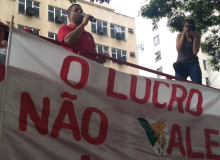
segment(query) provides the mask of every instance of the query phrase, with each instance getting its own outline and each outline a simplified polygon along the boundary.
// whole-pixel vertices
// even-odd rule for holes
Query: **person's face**
[[[189,25],[187,21],[184,25],[184,28],[182,29],[189,29]]]
[[[5,35],[5,31],[4,28],[0,28],[0,44],[4,39]]]
[[[83,16],[82,18],[81,14],[83,11],[81,7],[82,6],[76,5],[75,4],[72,8],[70,15],[69,13],[68,16],[70,23],[73,22],[77,24],[81,24],[83,19]]]

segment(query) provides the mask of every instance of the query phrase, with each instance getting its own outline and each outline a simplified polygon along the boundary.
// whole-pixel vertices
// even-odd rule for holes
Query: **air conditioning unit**
[[[31,7],[28,7],[26,10],[26,15],[30,16],[34,16],[35,9]]]
[[[130,52],[130,57],[135,57],[135,53],[134,52]]]
[[[117,33],[116,34],[116,39],[121,40],[122,40],[122,34],[123,33],[119,32]]]
[[[99,27],[97,30],[97,33],[101,35],[104,35],[105,33],[105,32],[103,27]]]
[[[58,14],[55,18],[55,22],[61,24],[63,23],[63,17],[59,15]]]
[[[129,34],[130,33],[134,33],[133,29],[129,28],[128,29]]]

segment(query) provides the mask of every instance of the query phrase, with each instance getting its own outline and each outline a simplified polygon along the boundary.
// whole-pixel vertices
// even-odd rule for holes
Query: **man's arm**
[[[87,14],[83,19],[83,22],[75,29],[67,34],[64,39],[64,43],[71,44],[75,43],[78,39],[84,29],[84,28],[88,23],[88,22],[90,19],[91,15]]]

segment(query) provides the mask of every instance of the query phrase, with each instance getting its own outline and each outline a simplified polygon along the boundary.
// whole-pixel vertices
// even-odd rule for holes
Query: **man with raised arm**
[[[62,25],[59,30],[58,33],[58,40],[61,42],[63,42],[70,45],[74,47],[75,48],[71,48],[66,46],[61,46],[75,53],[83,56],[87,58],[92,60],[97,61],[97,57],[89,54],[83,54],[86,52],[96,52],[95,45],[95,43],[93,37],[89,32],[85,31],[84,27],[88,24],[88,22],[90,19],[91,15],[87,14],[84,17],[80,14],[83,13],[83,10],[79,4],[72,4],[68,9],[68,18],[70,22],[70,24],[68,25]]]

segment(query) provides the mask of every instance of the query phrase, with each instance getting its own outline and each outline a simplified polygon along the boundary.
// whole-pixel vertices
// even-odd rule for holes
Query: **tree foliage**
[[[157,21],[165,17],[168,19],[167,26],[171,32],[182,32],[183,28],[183,21],[188,18],[194,19],[197,29],[198,34],[202,35],[208,31],[211,33],[206,37],[204,44],[203,42],[201,47],[203,52],[210,56],[209,63],[213,69],[219,71],[220,69],[220,54],[219,50],[220,46],[220,41],[219,37],[220,33],[219,27],[220,23],[220,0],[148,0],[149,3],[141,7],[141,16],[154,20],[152,21]],[[217,27],[219,29],[212,29]]]
[[[204,52],[208,55],[210,56],[209,63],[209,64],[213,69],[214,70],[219,71],[220,69],[220,64],[219,66],[220,58],[220,39],[219,32],[220,28],[213,28],[211,31],[212,34],[209,34],[206,38],[204,43],[202,43],[201,47],[203,51]]]
[[[90,0],[90,2],[94,2],[94,1],[102,3],[109,3],[111,1],[109,0]],[[76,3],[76,0],[69,0],[70,2],[70,3],[74,4],[72,3]]]

